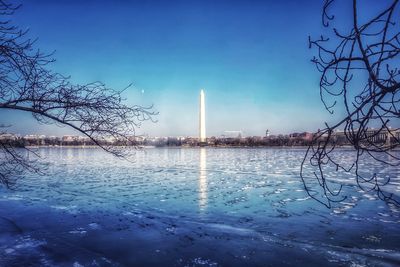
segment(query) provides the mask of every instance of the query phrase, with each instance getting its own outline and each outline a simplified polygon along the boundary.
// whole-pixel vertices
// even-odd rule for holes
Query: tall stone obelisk
[[[206,143],[206,137],[205,118],[205,96],[203,88],[200,92],[200,104],[199,123],[199,140],[201,145],[207,144]]]

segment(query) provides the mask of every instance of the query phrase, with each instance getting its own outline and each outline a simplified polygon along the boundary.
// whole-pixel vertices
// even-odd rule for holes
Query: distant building
[[[44,139],[47,137],[44,135],[25,135],[24,138],[26,140],[37,140]]]
[[[17,136],[13,134],[9,133],[3,133],[5,134],[0,134],[0,140],[2,140],[13,141],[17,139]]]
[[[289,138],[296,138],[306,140],[312,140],[313,136],[313,134],[308,132],[304,132],[300,133],[293,133],[289,135]]]
[[[362,142],[367,143],[376,144],[380,144],[384,143],[389,146],[393,142],[398,142],[400,139],[400,130],[396,129],[397,130],[392,130],[391,128],[387,129],[375,129],[371,128],[363,132],[363,135],[358,138],[360,138]],[[346,133],[348,134],[347,136],[345,132],[341,130],[339,131],[335,131],[333,136],[334,136],[336,142],[342,144],[350,144],[350,141],[346,138],[355,138],[349,134],[351,133]]]
[[[231,130],[229,131],[224,131],[224,132],[221,137],[224,138],[242,138],[243,134],[242,131],[238,130]]]
[[[79,141],[80,137],[79,136],[71,135],[65,135],[62,137],[62,141],[65,142],[72,142]]]

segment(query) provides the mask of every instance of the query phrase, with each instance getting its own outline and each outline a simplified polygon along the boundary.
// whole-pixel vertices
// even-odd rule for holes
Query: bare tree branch
[[[316,48],[318,55],[311,60],[321,74],[319,85],[321,101],[329,112],[333,114],[339,103],[344,108],[345,116],[333,125],[328,125],[314,135],[313,143],[308,149],[301,166],[300,176],[309,195],[329,208],[333,203],[343,201],[347,196],[342,194],[343,185],[337,185],[328,176],[332,174],[332,169],[338,175],[345,176],[346,172],[354,175],[355,181],[359,188],[365,191],[374,192],[380,199],[400,206],[399,198],[383,188],[391,184],[391,179],[394,174],[385,172],[385,168],[381,167],[379,172],[368,173],[361,168],[361,162],[375,162],[385,166],[400,166],[400,159],[394,151],[400,145],[398,130],[400,114],[399,110],[400,96],[400,56],[400,33],[399,29],[400,21],[399,0],[393,0],[389,6],[377,11],[375,15],[366,20],[360,20],[360,13],[357,0],[352,1],[352,24],[345,30],[340,31],[332,26],[335,16],[330,14],[336,0],[326,0],[322,11],[322,23],[328,30],[328,37],[323,36],[317,39],[309,38],[309,48]],[[338,131],[342,131],[349,144],[354,148],[354,162],[345,161],[337,152],[335,141]],[[321,190],[320,194],[316,194],[313,185],[316,181]],[[382,136],[386,138],[380,142],[376,142],[377,136]]]
[[[107,87],[103,83],[97,82],[81,85],[72,83],[70,78],[54,72],[49,69],[49,64],[53,62],[52,55],[44,54],[38,50],[34,50],[34,42],[27,37],[27,31],[22,31],[8,20],[19,7],[0,0],[0,109],[9,109],[30,112],[36,120],[42,123],[69,127],[89,138],[97,145],[116,156],[124,156],[124,152],[116,147],[104,145],[104,140],[114,139],[123,144],[129,144],[129,135],[134,135],[136,128],[141,126],[142,122],[148,120],[154,121],[153,117],[157,114],[152,107],[132,106],[126,105],[122,96],[124,90],[117,91]],[[12,183],[9,177],[24,170],[38,171],[27,159],[26,154],[27,150],[21,153],[8,144],[0,140],[1,165],[0,170],[0,182],[8,186]]]

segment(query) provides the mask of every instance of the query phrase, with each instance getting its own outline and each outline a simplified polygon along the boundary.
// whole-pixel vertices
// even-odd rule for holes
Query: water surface
[[[380,202],[374,195],[361,192],[353,185],[351,176],[333,175],[337,181],[349,185],[344,189],[349,198],[329,210],[308,197],[299,177],[299,165],[305,153],[305,149],[187,148],[152,148],[136,151],[129,161],[116,158],[98,149],[62,148],[40,148],[38,151],[47,167],[44,175],[28,174],[18,181],[16,189],[12,191],[2,188],[0,192],[0,266],[11,266],[246,266],[400,266],[400,208]],[[372,171],[381,167],[364,161],[364,172]],[[399,194],[400,184],[395,178],[390,187],[391,192]],[[354,155],[351,151],[341,150],[338,156],[351,160]],[[393,168],[387,171],[397,174],[398,170]]]

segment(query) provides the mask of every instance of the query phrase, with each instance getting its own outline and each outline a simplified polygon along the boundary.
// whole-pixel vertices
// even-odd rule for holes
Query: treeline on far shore
[[[232,137],[228,138],[224,137],[213,137],[207,138],[206,142],[200,143],[198,138],[188,137],[159,137],[155,138],[137,137],[131,137],[124,141],[118,140],[99,140],[98,143],[108,146],[144,146],[167,147],[193,147],[203,145],[219,147],[268,147],[291,146],[308,146],[312,143],[313,137],[311,134],[304,135],[298,134],[300,135],[282,135],[263,137],[258,136],[240,137]],[[94,146],[97,144],[88,138],[77,137],[75,138],[29,138],[20,137],[16,138],[0,138],[0,142],[16,147],[37,146],[79,146],[83,147],[88,146]],[[346,138],[339,136],[332,139],[332,144],[339,145],[350,145]]]

